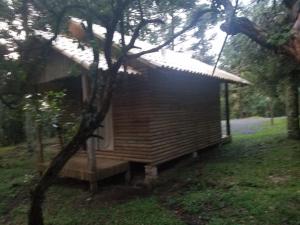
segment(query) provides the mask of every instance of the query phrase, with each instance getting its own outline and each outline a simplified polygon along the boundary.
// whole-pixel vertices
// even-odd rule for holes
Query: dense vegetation
[[[103,189],[97,194],[92,196],[88,193],[86,184],[66,180],[59,182],[49,190],[45,207],[45,221],[47,225],[120,224],[134,225],[138,224],[153,225],[194,224],[227,225],[244,224],[263,225],[267,224],[278,225],[297,225],[300,219],[298,209],[300,204],[298,162],[300,151],[298,141],[287,140],[284,128],[286,124],[284,119],[276,119],[274,127],[266,124],[261,128],[252,128],[259,131],[245,134],[235,133],[233,138],[234,142],[219,149],[211,149],[201,154],[198,160],[185,159],[178,162],[175,168],[165,170],[152,190],[136,186],[119,186],[113,185],[111,180],[103,183]],[[34,159],[23,146],[19,146],[0,149],[0,179],[1,177],[0,192],[1,201],[0,208],[0,223],[10,225],[26,225],[27,212],[29,197],[25,194],[32,183],[35,174]],[[117,177],[117,182],[121,182]]]

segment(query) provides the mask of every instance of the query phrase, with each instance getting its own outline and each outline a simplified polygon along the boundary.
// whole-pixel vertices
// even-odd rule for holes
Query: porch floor
[[[63,177],[73,178],[86,181],[91,181],[93,175],[88,169],[88,162],[86,154],[77,154],[71,158],[64,167],[60,173],[60,176]],[[97,180],[99,180],[113,176],[122,173],[129,171],[129,162],[125,161],[115,160],[104,158],[97,156],[96,159],[96,176]],[[49,166],[49,162],[40,163],[38,168],[39,172],[43,172]]]

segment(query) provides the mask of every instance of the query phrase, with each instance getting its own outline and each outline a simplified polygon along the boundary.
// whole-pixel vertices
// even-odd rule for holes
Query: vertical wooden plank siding
[[[221,135],[220,114],[219,81],[194,75],[175,73],[167,73],[156,74],[152,76],[150,83],[153,90],[152,115],[150,124],[151,142],[151,155],[153,164],[164,162],[189,153],[221,142]]]

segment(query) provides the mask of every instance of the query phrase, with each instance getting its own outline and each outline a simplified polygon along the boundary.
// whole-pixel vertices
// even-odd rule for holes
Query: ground
[[[158,181],[154,184],[152,189],[141,186],[128,186],[116,184],[120,181],[108,181],[104,183],[101,191],[92,197],[88,192],[87,184],[71,181],[61,180],[49,190],[44,210],[45,214],[46,225],[95,225],[99,224],[132,225],[181,225],[185,224],[214,225],[267,225],[299,225],[300,217],[299,213],[300,199],[299,166],[300,146],[299,141],[287,140],[285,132],[285,119],[276,119],[274,127],[264,121],[247,133],[245,129],[234,130],[233,143],[218,148],[201,151],[199,159],[186,158],[178,161],[163,171]],[[31,154],[26,152],[24,146],[0,148],[0,200],[0,224],[19,225],[26,225],[26,215],[29,203],[29,194],[30,187],[35,180],[34,158]]]

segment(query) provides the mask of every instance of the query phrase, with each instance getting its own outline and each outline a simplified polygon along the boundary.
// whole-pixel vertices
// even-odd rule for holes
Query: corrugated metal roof
[[[248,81],[236,75],[232,74],[220,69],[216,69],[214,76],[212,76],[213,66],[207,64],[198,60],[192,58],[188,54],[181,53],[163,48],[156,52],[143,55],[139,58],[137,60],[151,65],[155,67],[165,68],[178,71],[182,71],[191,73],[199,75],[214,77],[221,79],[245,84],[249,84]],[[139,40],[136,40],[135,45],[136,48],[131,49],[130,53],[134,54],[143,51],[154,48],[155,46],[150,44],[147,42]],[[95,36],[101,39],[105,38],[106,29],[100,25],[94,24],[93,29]],[[119,32],[115,32],[113,40],[116,45],[120,45],[118,44],[121,43],[121,36]],[[77,23],[78,24],[85,23],[85,22],[77,18],[71,18],[71,22]],[[125,36],[125,42],[129,43],[131,36]]]
[[[199,75],[212,77],[229,81],[245,84],[249,84],[248,81],[235,75],[219,69],[216,69],[214,76],[212,76],[213,66],[192,58],[186,54],[173,51],[164,48],[159,51],[143,55],[143,56],[135,60],[145,65],[158,68],[164,68],[177,71],[181,71]],[[89,46],[84,46],[84,49],[78,47],[78,42],[72,38],[62,35],[58,35],[57,39],[52,44],[54,49],[55,49],[67,57],[83,66],[84,68],[88,69],[93,61],[93,55],[92,50]],[[130,53],[134,54],[150,49],[156,46],[140,40],[135,41],[135,48],[131,49]],[[101,39],[105,38],[106,29],[98,25],[94,24],[93,29],[95,36]],[[51,39],[53,35],[51,32],[39,31],[35,31],[35,34],[47,40]],[[100,54],[99,68],[106,71],[108,68],[104,55]],[[116,46],[118,46],[122,36],[116,32],[113,40]],[[131,67],[127,67],[127,72],[130,74],[140,74],[137,70]],[[79,24],[84,23],[84,21],[73,17],[70,22],[79,23]],[[125,35],[125,42],[127,43],[130,41],[131,37]],[[119,71],[125,71],[122,67]]]
[[[83,48],[79,48],[78,43],[79,42],[69,37],[67,37],[63,35],[58,35],[58,37],[52,43],[52,47],[59,52],[82,66],[88,70],[93,61],[93,53],[91,48],[87,46],[83,46]],[[50,40],[53,36],[53,33],[44,31],[36,30],[35,35],[39,36],[46,40]],[[100,54],[99,67],[102,70],[107,70],[108,68],[105,58],[103,54]],[[127,67],[127,73],[132,74],[139,74],[139,72],[130,67]],[[124,70],[123,68],[119,69],[123,72]]]

